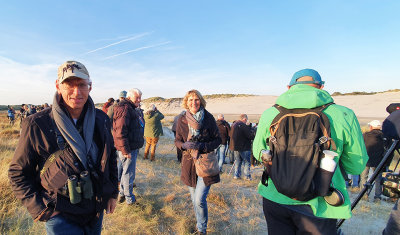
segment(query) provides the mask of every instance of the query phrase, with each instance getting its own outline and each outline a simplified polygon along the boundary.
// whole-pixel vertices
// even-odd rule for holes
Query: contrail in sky
[[[85,55],[101,50],[118,44],[128,41],[140,38],[151,33],[152,32],[145,32],[147,33],[140,34],[123,40],[107,45],[93,50],[85,53],[82,55]]]
[[[171,43],[172,42],[169,41],[161,43],[148,46],[138,48],[131,50],[121,53],[107,57],[102,60],[105,60],[110,59],[118,56],[134,52],[146,49],[155,47]]]

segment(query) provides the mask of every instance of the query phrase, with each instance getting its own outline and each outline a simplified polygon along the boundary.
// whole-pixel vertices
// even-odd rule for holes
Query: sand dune
[[[364,125],[371,120],[376,119],[383,121],[387,116],[386,107],[391,103],[400,103],[400,92],[386,92],[373,95],[357,95],[337,96],[333,96],[334,102],[337,104],[345,106],[353,110],[357,116],[361,124]],[[213,114],[223,113],[227,120],[237,120],[239,114],[244,113],[248,114],[251,121],[256,123],[264,110],[270,107],[275,103],[277,96],[272,96],[264,95],[262,96],[236,97],[232,98],[221,98],[207,99],[207,110]],[[184,110],[180,107],[181,103],[177,101],[174,102],[156,102],[155,104],[161,112],[167,115],[175,115]]]

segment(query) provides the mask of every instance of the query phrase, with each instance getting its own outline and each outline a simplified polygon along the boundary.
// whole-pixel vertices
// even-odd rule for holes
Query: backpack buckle
[[[321,145],[327,142],[328,141],[328,137],[324,136],[323,136],[319,138],[319,144]]]
[[[275,136],[270,136],[269,139],[269,141],[273,143],[274,144],[276,144],[277,143],[276,138]]]

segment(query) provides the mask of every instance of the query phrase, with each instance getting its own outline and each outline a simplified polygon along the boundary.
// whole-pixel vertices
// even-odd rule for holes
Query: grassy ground
[[[195,219],[188,189],[180,182],[180,165],[176,160],[175,149],[170,131],[166,130],[165,136],[160,139],[156,152],[156,162],[151,162],[143,159],[143,150],[140,151],[138,159],[135,194],[137,195],[138,205],[130,206],[123,204],[118,205],[114,214],[104,216],[103,234],[190,234],[195,228]],[[262,167],[252,167],[253,181],[233,180],[233,175],[228,175],[231,165],[224,165],[224,172],[221,176],[221,183],[212,185],[208,199],[209,217],[208,234],[267,234],[267,227],[262,211],[261,198],[256,191],[258,182],[262,172]],[[44,223],[34,223],[28,213],[14,197],[10,188],[7,177],[8,165],[13,155],[19,134],[19,122],[13,128],[8,125],[6,119],[3,115],[0,119],[0,234],[45,234]],[[379,234],[385,225],[393,203],[384,201],[380,205],[371,202],[361,201],[354,211],[354,216],[343,224],[342,229],[345,234]],[[351,194],[352,199],[357,195]],[[163,125],[170,125],[166,121]]]

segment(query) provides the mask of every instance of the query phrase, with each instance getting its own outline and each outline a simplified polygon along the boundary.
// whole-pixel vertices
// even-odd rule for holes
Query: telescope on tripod
[[[400,154],[399,150],[400,146],[400,103],[391,103],[386,109],[390,114],[383,123],[382,127],[382,131],[385,136],[391,140],[391,144],[389,148],[387,148],[381,161],[374,172],[370,179],[366,182],[362,190],[358,195],[351,205],[351,210],[353,210],[356,206],[365,193],[369,193],[374,185],[374,182],[377,176],[382,173],[385,167],[389,165],[392,159],[392,155],[396,150]],[[393,198],[400,198],[400,174],[395,172],[400,161],[399,159],[393,171],[394,172],[387,172],[383,175],[385,175],[383,185],[383,195]],[[342,225],[345,220],[342,219],[337,222],[337,230]]]

